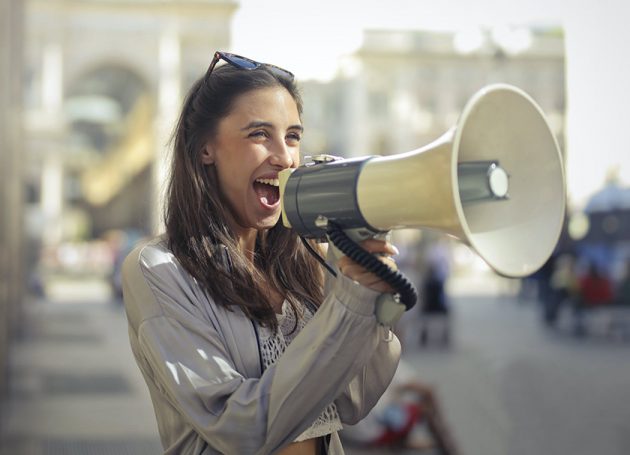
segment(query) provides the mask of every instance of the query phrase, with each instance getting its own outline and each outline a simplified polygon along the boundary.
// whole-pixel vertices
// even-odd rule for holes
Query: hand
[[[377,276],[356,263],[346,256],[343,256],[337,264],[340,271],[349,278],[357,282],[366,287],[382,293],[392,293],[396,291],[387,283]],[[391,256],[398,254],[398,250],[391,243],[375,239],[366,239],[359,244],[367,251],[377,255],[378,259],[394,270],[398,270],[396,264]]]

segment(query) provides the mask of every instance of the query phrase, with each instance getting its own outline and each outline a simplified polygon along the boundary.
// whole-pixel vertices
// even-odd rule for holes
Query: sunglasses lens
[[[243,69],[253,69],[257,68],[260,64],[257,63],[248,59],[237,56],[232,55],[231,57],[230,55],[230,63],[231,63],[236,66]]]
[[[271,64],[260,63],[244,57],[235,54],[220,52],[215,53],[215,59],[210,65],[208,74],[213,70],[217,60],[220,58],[237,68],[248,70],[252,70],[263,66],[272,73],[277,76],[291,81],[294,79],[294,75],[289,71]]]
[[[271,65],[266,65],[266,66],[270,72],[277,76],[291,80],[295,79],[294,78],[294,75],[290,72],[281,68]]]

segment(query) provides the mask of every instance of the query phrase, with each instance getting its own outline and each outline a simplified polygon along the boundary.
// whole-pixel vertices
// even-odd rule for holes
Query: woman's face
[[[274,86],[244,93],[237,98],[230,113],[220,121],[216,137],[207,144],[202,154],[202,163],[215,166],[220,190],[227,201],[237,230],[241,232],[251,229],[261,230],[273,227],[277,222],[281,213],[278,183],[278,171],[299,166],[299,147],[303,129],[296,103],[289,93],[284,87]]]

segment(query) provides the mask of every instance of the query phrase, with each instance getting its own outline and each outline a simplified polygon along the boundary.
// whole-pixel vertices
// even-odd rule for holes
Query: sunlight
[[[176,383],[179,385],[180,383],[179,375],[177,369],[176,365],[170,362],[166,361],[166,365],[167,367],[170,371]]]

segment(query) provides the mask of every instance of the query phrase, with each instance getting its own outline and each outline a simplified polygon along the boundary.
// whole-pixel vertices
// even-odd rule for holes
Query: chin
[[[280,217],[279,215],[271,217],[268,217],[260,221],[257,225],[258,230],[267,230],[272,228],[277,225],[280,221]]]

